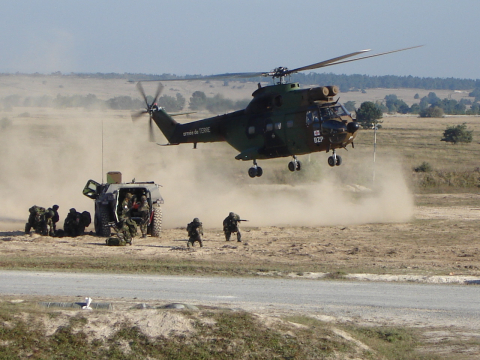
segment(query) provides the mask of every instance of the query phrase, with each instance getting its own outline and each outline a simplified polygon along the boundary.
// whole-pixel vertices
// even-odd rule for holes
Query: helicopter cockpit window
[[[275,123],[275,128],[276,130],[280,130],[282,125],[280,122],[279,123]]]
[[[319,122],[319,117],[317,109],[312,111],[307,111],[306,116],[306,124],[309,125],[310,125],[315,122]]]
[[[270,123],[266,125],[266,131],[272,131],[273,129],[273,125],[274,124]]]
[[[254,126],[250,126],[248,129],[248,134],[254,134],[255,132],[255,128]]]
[[[334,112],[339,116],[347,116],[351,114],[341,105],[338,105],[333,108]]]

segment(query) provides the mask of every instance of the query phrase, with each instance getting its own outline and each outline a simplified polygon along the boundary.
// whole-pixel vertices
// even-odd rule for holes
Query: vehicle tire
[[[109,217],[108,208],[104,207],[100,207],[98,210],[98,214],[95,214],[95,220],[96,222],[95,227],[96,231],[99,236],[109,237],[111,234],[111,230],[109,224]]]
[[[154,237],[160,237],[161,233],[162,225],[162,211],[160,206],[153,208],[153,217],[151,225],[150,223],[151,229],[151,236]]]
[[[257,169],[255,167],[251,167],[250,169],[249,167],[248,174],[251,178],[252,178],[256,177],[257,173]]]
[[[295,164],[295,162],[294,161],[290,161],[288,164],[288,169],[292,172],[294,172],[296,167]]]
[[[335,160],[333,156],[330,156],[328,159],[328,163],[331,167],[335,166],[336,161]]]
[[[337,155],[336,160],[336,166],[340,166],[342,163],[342,159],[341,157]]]
[[[261,167],[257,167],[256,172],[256,176],[259,177],[263,175],[263,169]]]

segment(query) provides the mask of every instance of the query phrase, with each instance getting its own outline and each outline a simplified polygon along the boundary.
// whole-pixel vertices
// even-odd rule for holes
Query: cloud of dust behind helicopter
[[[290,173],[287,168],[288,158],[261,161],[264,171],[262,178],[250,179],[245,173],[252,163],[235,160],[236,151],[225,144],[199,144],[199,149],[193,150],[190,145],[162,147],[147,141],[147,124],[133,124],[128,114],[121,112],[79,111],[63,110],[45,111],[25,118],[15,118],[11,127],[0,133],[0,174],[2,206],[0,210],[0,219],[27,220],[28,208],[33,205],[49,207],[55,204],[60,205],[61,226],[69,208],[74,207],[80,211],[94,211],[93,201],[81,195],[83,187],[89,178],[101,182],[107,171],[122,171],[124,181],[154,181],[162,186],[161,193],[165,201],[163,207],[165,227],[183,227],[195,217],[199,217],[206,228],[221,227],[222,220],[231,210],[249,220],[248,226],[313,226],[408,221],[413,215],[413,197],[405,181],[399,162],[389,158],[377,163],[375,186],[371,187],[372,159],[356,149],[348,152],[341,167],[329,168],[325,153],[312,154],[308,163],[308,156],[299,157],[304,164],[302,171]],[[360,196],[348,189],[357,184],[372,188]]]

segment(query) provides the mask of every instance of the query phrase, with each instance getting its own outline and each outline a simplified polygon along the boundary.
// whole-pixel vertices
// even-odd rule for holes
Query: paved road
[[[72,296],[72,302],[76,296],[89,296],[93,298],[121,298],[143,300],[156,300],[162,302],[185,302],[193,304],[227,306],[259,311],[272,310],[303,312],[324,316],[361,320],[378,323],[384,322],[397,324],[463,326],[474,329],[480,329],[480,286],[442,285],[395,283],[278,279],[260,278],[238,278],[134,275],[8,271],[0,271],[0,294],[31,295],[53,295]]]

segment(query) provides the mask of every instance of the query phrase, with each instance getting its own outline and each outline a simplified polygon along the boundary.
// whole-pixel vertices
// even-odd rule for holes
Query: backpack
[[[109,246],[126,246],[126,244],[125,240],[121,239],[117,237],[111,237],[107,239],[106,240],[106,245]]]

